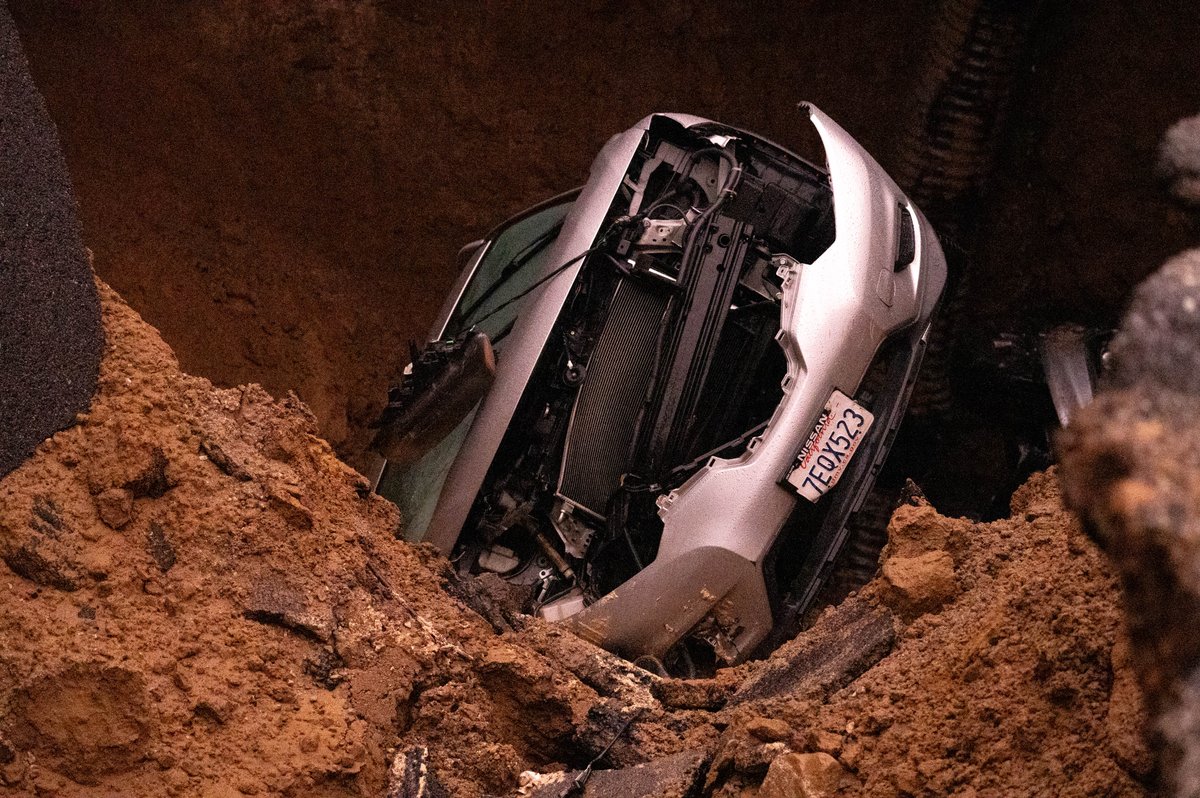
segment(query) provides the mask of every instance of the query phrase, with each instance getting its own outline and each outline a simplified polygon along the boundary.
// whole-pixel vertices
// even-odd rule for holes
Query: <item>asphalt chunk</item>
[[[19,466],[47,436],[74,423],[76,414],[87,409],[96,387],[103,342],[98,299],[90,265],[83,246],[73,193],[55,128],[31,78],[16,30],[6,6],[0,1],[0,477]]]

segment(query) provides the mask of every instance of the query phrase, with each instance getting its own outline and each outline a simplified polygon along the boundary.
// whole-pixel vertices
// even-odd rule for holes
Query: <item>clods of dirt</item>
[[[169,348],[110,289],[100,285],[107,347],[95,404],[76,426],[55,435],[0,485],[0,781],[16,795],[380,795],[423,773],[454,796],[508,795],[566,781],[595,760],[593,795],[774,796],[806,783],[816,795],[1143,795],[1153,766],[1140,736],[1145,717],[1122,628],[1116,581],[1106,561],[1063,508],[1054,474],[1038,475],[1013,498],[1014,516],[988,525],[944,517],[918,498],[893,516],[880,576],[769,657],[690,682],[660,678],[590,645],[560,628],[503,610],[486,585],[468,589],[453,579],[446,560],[397,539],[398,515],[316,435],[314,418],[294,396],[277,401],[256,385],[222,390],[181,372]]]
[[[483,621],[443,594],[431,555],[396,541],[397,513],[315,435],[314,418],[294,397],[277,402],[256,386],[222,390],[180,372],[169,348],[112,291],[100,285],[108,343],[95,404],[75,427],[58,433],[0,485],[0,716],[0,733],[10,754],[0,776],[17,794],[94,795],[98,794],[193,795],[221,788],[228,794],[380,794],[386,779],[387,752],[410,721],[416,685],[429,679],[442,684],[467,668],[466,641],[493,634]]]

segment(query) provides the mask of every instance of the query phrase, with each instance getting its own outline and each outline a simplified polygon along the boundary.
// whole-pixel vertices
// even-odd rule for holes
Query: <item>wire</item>
[[[473,327],[477,326],[507,307],[522,299],[547,282],[556,277],[578,262],[606,247],[611,236],[616,230],[642,221],[645,216],[623,216],[616,218],[600,236],[598,243],[570,259],[533,283],[529,287],[502,303],[474,322]]]
[[[600,762],[614,745],[642,715],[645,711],[645,707],[641,707],[629,718],[613,737],[605,748],[580,771],[561,794],[562,798],[583,794],[596,764]]]
[[[525,297],[542,285],[565,271],[576,263],[605,247],[611,234],[620,227],[640,222],[647,217],[648,212],[634,216],[622,216],[614,220],[601,236],[597,244],[569,260],[532,284],[526,289],[502,303],[473,323],[475,327],[516,302]],[[688,168],[699,155],[713,153],[730,165],[731,171],[716,200],[707,207],[693,223],[689,225],[691,229],[684,250],[686,255],[697,233],[724,201],[733,195],[742,175],[742,168],[734,156],[723,148],[711,147],[690,153],[685,162]]]
[[[539,236],[511,258],[507,264],[502,270],[497,280],[490,286],[467,308],[460,311],[457,315],[468,318],[475,312],[501,288],[515,273],[519,271],[534,257],[560,234],[562,227],[561,221]]]
[[[651,214],[661,208],[673,210],[680,215],[678,220],[686,220],[687,212],[678,205],[671,203],[661,202],[653,205],[645,212],[649,220],[663,220],[676,221],[669,219],[665,219],[661,217],[656,217]]]
[[[502,303],[474,322],[476,327],[502,310],[528,295],[542,285],[565,271],[573,265],[590,255],[600,250],[605,245],[601,244],[588,249],[567,261],[543,277],[534,282],[531,286]]]
[[[535,603],[533,607],[533,614],[536,614],[543,607],[563,597],[577,589],[577,584],[574,582],[555,594],[551,595],[540,601]]]

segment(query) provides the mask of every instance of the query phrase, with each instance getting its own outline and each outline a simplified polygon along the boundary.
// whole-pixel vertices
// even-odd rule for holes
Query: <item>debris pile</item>
[[[180,372],[170,349],[111,290],[100,286],[107,343],[95,405],[73,428],[58,433],[0,484],[0,780],[17,794],[93,795],[102,792],[143,795],[380,795],[384,791],[391,747],[436,706],[450,710],[455,690],[467,692],[474,662],[495,661],[480,674],[503,674],[505,650],[482,619],[445,595],[439,587],[439,563],[428,552],[396,542],[397,513],[317,437],[312,415],[293,396],[277,402],[256,386],[222,390]],[[524,717],[519,695],[507,701],[508,717],[481,706],[473,710],[500,750],[490,765],[517,773],[524,761],[506,741],[518,738],[501,722]]]
[[[1121,628],[1114,579],[1105,561],[1061,506],[1053,475],[1038,476],[1014,498],[1014,517],[986,525],[942,517],[919,499],[894,515],[880,577],[767,659],[690,682],[658,678],[547,624],[506,613],[487,586],[454,579],[444,559],[394,539],[399,517],[314,434],[314,419],[293,396],[276,402],[255,385],[225,390],[180,372],[168,347],[109,288],[100,287],[108,345],[94,408],[0,484],[0,780],[17,794],[262,795],[380,795],[409,778],[466,796],[539,794],[571,780],[611,744],[584,788],[585,795],[788,795],[802,782],[809,794],[932,795],[1027,792],[1140,794],[1152,762],[1139,737],[1143,715]]]
[[[925,503],[902,506],[892,519],[880,577],[750,674],[725,711],[730,723],[725,735],[760,716],[786,723],[795,753],[827,753],[840,763],[842,791],[852,795],[1099,794],[1142,794],[1151,763],[1140,738],[1141,700],[1129,667],[1113,579],[1105,561],[1062,507],[1054,475],[1040,475],[1016,494],[1011,518],[984,525],[941,517]],[[771,690],[761,689],[762,677],[803,647],[853,649],[834,638],[820,640],[822,627],[836,631],[858,627],[868,631],[857,647],[887,654],[859,675],[849,668],[846,684],[774,676]],[[810,656],[791,658],[801,673]],[[772,763],[762,790],[773,784]]]
[[[16,795],[273,796],[563,795],[743,796],[1148,795],[1162,779],[1181,793],[1200,791],[1196,617],[1197,414],[1200,410],[1200,255],[1183,255],[1142,291],[1115,349],[1114,387],[1063,438],[1065,492],[1095,538],[1117,558],[1115,570],[1064,508],[1054,473],[1037,476],[1012,499],[1012,517],[984,525],[942,516],[918,496],[895,512],[878,576],[768,658],[689,682],[658,677],[505,605],[502,582],[460,580],[441,556],[396,540],[401,518],[317,434],[316,414],[345,457],[358,453],[407,337],[419,333],[452,275],[450,242],[562,187],[583,172],[605,133],[628,125],[635,94],[653,108],[679,106],[792,138],[797,85],[883,151],[905,99],[903,70],[861,71],[859,42],[892,41],[885,62],[907,63],[919,39],[880,35],[924,12],[907,2],[884,14],[757,15],[731,27],[726,8],[641,14],[697,33],[687,51],[662,50],[663,28],[628,25],[628,13],[599,8],[590,27],[521,25],[502,4],[481,14],[408,10],[380,1],[337,12],[320,5],[150,9],[17,2],[19,19],[67,143],[100,269],[167,330],[190,364],[227,384],[254,378],[301,391],[277,401],[258,385],[221,389],[182,372],[171,349],[113,291],[98,283],[106,344],[95,405],[0,482],[0,792]],[[1045,271],[979,268],[981,307],[1111,307],[1156,255],[1195,237],[1198,217],[1159,196],[1149,177],[1080,167],[1079,155],[1140,164],[1189,77],[1186,34],[1171,48],[1139,47],[1156,79],[1132,87],[1145,114],[1115,118],[1113,98],[1078,75],[1128,74],[1128,62],[1108,58],[1112,29],[1161,44],[1152,14],[1131,28],[1119,9],[1094,8],[1071,23],[1085,32],[1052,68],[1024,116],[1048,118],[1030,168],[1004,170],[981,248],[992,263],[1051,263]],[[33,382],[0,398],[55,418],[50,426],[9,422],[29,439],[0,459],[2,471],[71,417],[90,391],[100,338],[86,275],[72,329],[86,342],[65,354],[86,363],[73,405],[51,405]],[[1159,148],[1158,176],[1182,202],[1197,202],[1198,121],[1195,116],[1172,127]],[[74,277],[88,269],[68,212],[41,241],[69,251]],[[17,376],[64,377],[55,360],[23,353]],[[60,163],[39,149],[59,211],[70,201]],[[774,54],[802,28],[815,57],[781,64]],[[570,47],[574,41],[607,42],[647,56],[615,70],[609,47]],[[447,24],[482,45],[473,52],[445,49]],[[47,127],[45,115],[23,100],[7,118]],[[602,77],[615,103],[574,102]],[[451,131],[460,145],[434,169],[427,161]],[[512,106],[515,85],[545,107]],[[1175,16],[1173,30],[1194,30],[1198,19]],[[1118,577],[1129,591],[1126,634]],[[60,328],[63,315],[27,317]],[[333,326],[296,323],[323,313]]]

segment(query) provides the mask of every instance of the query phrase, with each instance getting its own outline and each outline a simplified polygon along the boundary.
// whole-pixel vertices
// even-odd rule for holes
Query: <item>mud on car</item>
[[[610,140],[594,162],[586,185],[528,210],[462,251],[462,272],[424,346],[418,349],[380,424],[374,447],[386,459],[376,489],[402,507],[409,540],[430,542],[451,558],[460,573],[496,573],[525,592],[526,608],[630,659],[673,668],[680,662],[736,663],[751,655],[774,633],[792,628],[817,596],[846,537],[846,523],[870,489],[905,411],[946,277],[945,259],[930,225],[868,154],[839,126],[810,104],[803,107],[824,149],[825,167],[816,165],[754,134],[697,117],[657,113]]]

